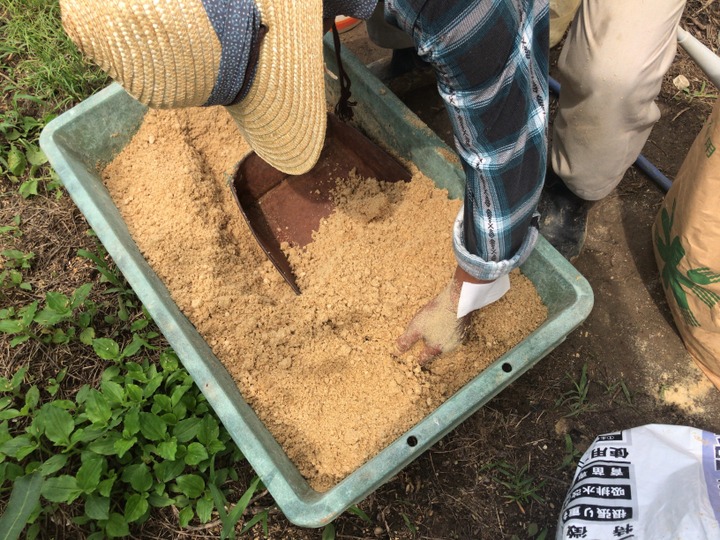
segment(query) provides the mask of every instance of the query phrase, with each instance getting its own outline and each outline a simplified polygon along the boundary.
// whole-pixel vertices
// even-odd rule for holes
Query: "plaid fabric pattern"
[[[536,208],[544,180],[547,150],[548,64],[548,0],[386,0],[385,9],[386,19],[413,35],[420,56],[432,65],[436,73],[439,91],[451,118],[457,148],[466,176],[465,204],[455,224],[453,243],[458,264],[476,279],[494,280],[523,263],[534,247],[538,236]]]

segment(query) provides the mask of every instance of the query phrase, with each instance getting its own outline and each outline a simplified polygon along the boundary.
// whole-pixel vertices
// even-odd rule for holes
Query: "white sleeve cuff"
[[[494,281],[490,283],[484,283],[476,284],[467,282],[463,282],[460,294],[457,311],[457,318],[461,318],[473,311],[486,306],[498,300],[503,297],[510,287],[509,275],[505,274]]]

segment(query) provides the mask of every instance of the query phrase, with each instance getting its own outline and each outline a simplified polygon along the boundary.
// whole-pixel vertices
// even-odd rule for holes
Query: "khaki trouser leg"
[[[586,200],[599,200],[611,192],[640,153],[660,112],[654,100],[659,93],[663,76],[669,68],[676,51],[676,31],[686,0],[584,0],[572,24],[558,63],[562,88],[558,111],[554,124],[551,158],[553,168],[573,192]]]

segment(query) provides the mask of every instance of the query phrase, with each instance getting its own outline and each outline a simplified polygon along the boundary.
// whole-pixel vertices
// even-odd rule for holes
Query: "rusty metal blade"
[[[354,168],[360,176],[387,182],[410,181],[411,174],[390,155],[354,128],[341,122],[333,115],[329,113],[325,144],[318,162],[312,170],[302,175],[288,175],[279,171],[265,162],[253,152],[244,158],[238,166],[231,187],[236,200],[254,236],[270,260],[297,294],[301,292],[291,267],[280,246],[284,241],[294,246],[303,247],[312,241],[312,233],[317,230],[322,219],[328,217],[334,209],[331,193],[336,185],[336,178],[346,178]]]

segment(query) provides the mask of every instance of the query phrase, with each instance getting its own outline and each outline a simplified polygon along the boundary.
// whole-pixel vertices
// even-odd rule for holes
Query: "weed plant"
[[[243,488],[236,470],[243,457],[172,350],[167,348],[147,313],[99,246],[95,252],[80,250],[78,255],[94,264],[100,279],[79,285],[72,291],[43,290],[32,281],[36,253],[14,247],[23,237],[21,213],[0,225],[0,333],[9,349],[33,345],[30,349],[52,358],[54,349],[72,347],[104,366],[98,376],[72,389],[66,367],[47,378],[35,377],[27,361],[0,379],[0,501],[6,503],[0,526],[1,538],[36,538],[50,522],[63,523],[92,539],[121,537],[136,533],[157,509],[174,507],[179,527],[217,520],[221,537],[231,537],[262,483],[256,478]],[[4,0],[0,5],[0,180],[4,197],[12,197],[11,189],[26,199],[44,195],[63,196],[61,185],[38,144],[40,132],[51,119],[109,82],[105,74],[88,64],[61,29],[59,3],[55,0]],[[268,507],[244,523],[245,530],[259,523],[267,528]]]
[[[39,134],[43,127],[61,111],[87,96],[107,83],[107,76],[96,68],[91,67],[64,33],[60,24],[60,11],[58,2],[49,0],[4,0],[0,5],[0,113],[0,175],[19,185],[20,194],[25,198],[37,195],[41,184],[59,196],[59,179],[47,164],[47,159],[38,144]]]
[[[87,282],[69,295],[48,291],[43,301],[0,309],[0,332],[10,336],[11,348],[32,339],[49,346],[79,342],[107,363],[96,385],[83,384],[72,399],[60,399],[56,394],[66,375],[62,371],[48,381],[34,381],[24,365],[10,378],[0,378],[0,491],[13,492],[4,516],[20,516],[23,522],[0,519],[0,537],[13,537],[28,522],[27,538],[36,538],[42,523],[63,505],[73,508],[72,522],[90,532],[88,538],[124,537],[148,519],[153,508],[176,507],[179,527],[185,527],[194,519],[204,524],[219,515],[222,537],[232,537],[254,493],[261,488],[259,479],[254,479],[234,507],[228,510],[228,485],[238,481],[236,465],[243,457],[172,350],[159,350],[159,334],[150,318],[119,275],[104,257],[85,251],[84,256],[98,264],[98,270],[110,287],[105,291],[121,300],[112,321],[124,323],[124,343],[108,336],[99,337],[95,327],[107,328],[108,316],[100,317],[101,311],[89,297],[93,284]],[[246,529],[260,523],[267,527],[268,508],[244,524]],[[14,495],[22,491],[24,500]]]
[[[517,466],[504,461],[489,463],[483,469],[492,471],[494,482],[498,483],[506,488],[506,492],[503,496],[507,501],[507,503],[515,503],[521,512],[525,513],[524,506],[534,501],[541,504],[545,502],[540,493],[546,481],[536,482],[535,478],[529,474],[529,465]]]

